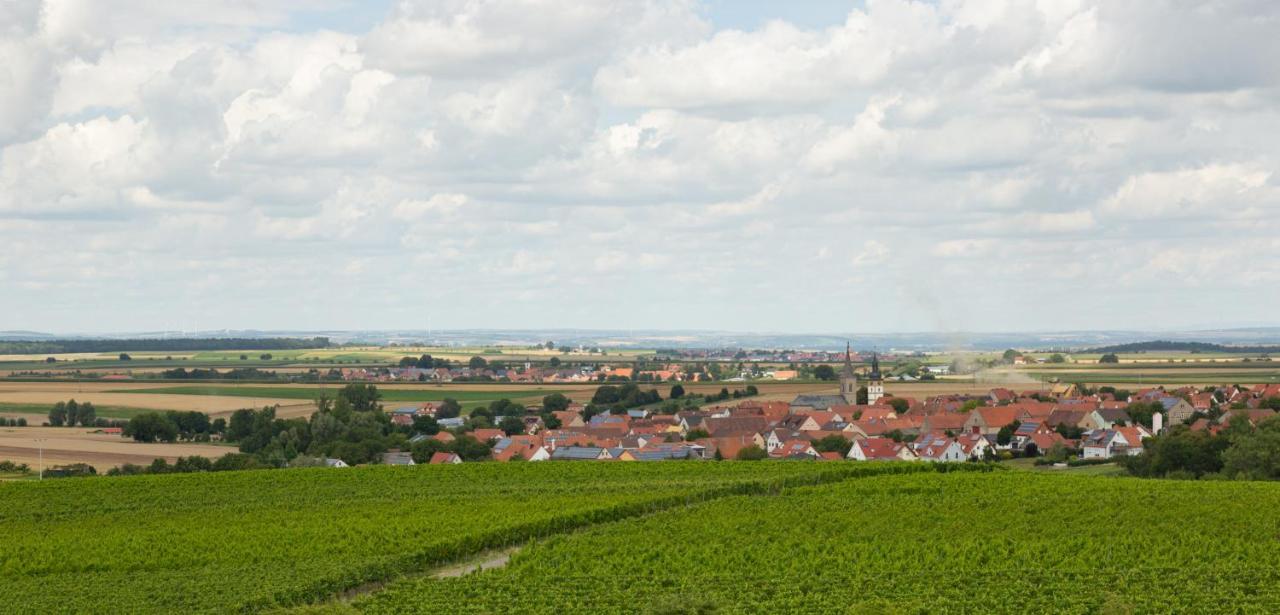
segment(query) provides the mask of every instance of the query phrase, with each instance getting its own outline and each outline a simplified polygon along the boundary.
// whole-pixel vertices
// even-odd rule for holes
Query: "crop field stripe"
[[[321,387],[242,387],[231,385],[184,385],[168,387],[115,390],[111,393],[162,394],[265,398],[276,399],[300,399],[313,400],[323,393],[333,397],[342,386],[336,385]],[[423,401],[440,401],[449,397],[459,401],[490,401],[506,398],[514,400],[538,398],[558,391],[554,389],[521,389],[484,391],[466,390],[431,389],[425,388],[421,390],[383,388],[379,390],[384,403]]]

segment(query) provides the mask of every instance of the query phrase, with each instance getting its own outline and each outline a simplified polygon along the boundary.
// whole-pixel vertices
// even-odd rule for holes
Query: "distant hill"
[[[176,351],[233,350],[282,350],[324,348],[330,345],[329,337],[309,338],[184,338],[162,339],[98,339],[0,340],[0,354],[45,354],[101,352]]]
[[[1280,353],[1280,346],[1274,345],[1227,345],[1203,342],[1156,340],[1090,348],[1090,352],[1109,353],[1130,353],[1176,351],[1185,351],[1203,353]]]

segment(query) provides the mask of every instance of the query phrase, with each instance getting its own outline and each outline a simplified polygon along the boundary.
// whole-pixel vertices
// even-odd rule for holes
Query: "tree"
[[[685,395],[685,391],[684,387],[680,384],[676,384],[671,387],[669,395],[669,399],[679,399]]]
[[[442,419],[455,418],[460,416],[462,408],[457,400],[452,398],[445,398],[437,409],[435,414],[437,419]]]
[[[755,396],[759,394],[758,388],[754,384],[750,384],[745,387],[744,392],[746,396]]]
[[[1223,472],[1229,476],[1241,476],[1256,480],[1280,480],[1280,417],[1274,416],[1260,422],[1254,431],[1238,436],[1231,446],[1223,452]]]
[[[212,471],[213,462],[209,459],[205,457],[195,455],[187,457],[179,457],[174,465],[174,472],[182,473],[203,472]]]
[[[525,430],[525,425],[523,420],[516,416],[506,416],[499,422],[499,427],[507,436],[523,434]]]
[[[910,403],[905,398],[888,398],[888,404],[894,408],[896,414],[901,415],[907,412],[910,408]]]
[[[553,350],[557,347],[556,346],[554,342],[549,340],[544,345],[547,350]]]
[[[1101,356],[1098,361],[1100,363],[1120,363],[1117,355],[1113,353],[1108,353]]]
[[[838,452],[842,457],[847,455],[852,445],[850,440],[837,434],[831,434],[818,440],[813,443],[815,450],[822,452]]]
[[[267,361],[271,360],[273,358],[272,354],[268,353],[263,353],[265,354],[260,355],[260,360]]]
[[[227,453],[213,463],[212,471],[219,471],[246,470],[263,469],[269,467],[261,463],[255,456],[242,453]]]
[[[823,364],[815,367],[814,372],[814,377],[819,380],[827,381],[836,380],[837,376],[833,367],[829,365]]]
[[[1062,354],[1054,353],[1046,360],[1050,363],[1058,364],[1067,362],[1065,358]]]
[[[79,419],[79,404],[73,399],[66,403],[66,425],[70,427],[75,426]]]
[[[1140,424],[1149,428],[1153,426],[1153,416],[1154,414],[1163,412],[1164,408],[1160,402],[1136,402],[1128,405],[1125,409],[1128,416],[1132,424]]]
[[[412,428],[414,432],[429,435],[434,435],[439,433],[440,429],[437,420],[432,417],[424,415],[418,415],[413,418]]]
[[[244,361],[248,360],[248,358],[247,354],[242,354],[240,355],[239,356],[239,360]]]
[[[230,442],[237,442],[242,440],[250,435],[253,428],[255,411],[251,409],[240,409],[233,412],[227,425],[225,439]],[[323,398],[322,401],[327,402]]]
[[[1008,363],[1013,363],[1017,357],[1021,356],[1020,352],[1014,349],[1007,349],[1002,355],[1003,362]]]
[[[1004,446],[1011,443],[1013,435],[1020,426],[1020,422],[1015,420],[1011,423],[1000,428],[997,434],[997,444]]]
[[[90,427],[95,425],[97,419],[96,414],[96,409],[91,402],[85,402],[79,406],[78,415],[78,422],[83,426]]]
[[[1185,426],[1173,426],[1162,434],[1144,441],[1142,455],[1123,457],[1122,463],[1130,473],[1138,476],[1161,477],[1174,473],[1183,473],[1195,477],[1218,472],[1223,468],[1223,453],[1230,445],[1230,437],[1226,435],[1214,435],[1204,431],[1193,431]]]
[[[735,457],[737,460],[744,461],[750,461],[767,459],[768,453],[762,448],[754,444],[746,446],[739,450]]]
[[[126,353],[120,353],[117,358],[121,361],[130,361],[132,360],[130,355]]]
[[[457,438],[449,447],[453,452],[457,454],[465,461],[476,461],[488,458],[490,454],[491,448],[487,443],[480,442],[470,435],[464,435]]]
[[[710,437],[710,433],[706,429],[700,428],[696,428],[688,431],[685,435],[684,439],[687,441],[694,441],[696,440]]]
[[[1063,442],[1055,442],[1047,452],[1045,456],[1046,459],[1052,462],[1065,462],[1071,455],[1071,451]]]
[[[552,367],[556,367],[560,366],[562,362],[560,358],[554,356],[549,359],[548,364]]]
[[[478,356],[474,356],[469,359],[468,365],[470,369],[475,370],[481,370],[487,367],[487,361],[482,357]]]
[[[63,426],[67,417],[66,406],[66,402],[56,402],[52,408],[48,416],[50,425],[56,427]]]
[[[123,430],[123,434],[127,437],[131,437],[137,442],[154,442],[159,441],[172,442],[177,439],[178,432],[177,428],[166,415],[158,412],[149,412],[134,416],[126,425]]]
[[[543,426],[547,429],[560,429],[562,426],[562,421],[554,414],[544,412],[540,416],[543,422]]]
[[[567,410],[572,401],[561,393],[553,393],[542,398],[542,408],[544,413],[555,412]]]
[[[861,405],[867,405],[869,398],[868,394],[868,390],[866,386],[861,386],[856,390],[855,397],[855,403]]]
[[[380,403],[381,394],[373,384],[352,383],[347,385],[337,393],[337,400],[340,402],[344,401],[350,405],[350,409],[355,412],[368,412],[381,411],[382,407]]]
[[[490,403],[488,409],[491,416],[496,417],[523,417],[526,413],[526,409],[523,405],[504,398]]]

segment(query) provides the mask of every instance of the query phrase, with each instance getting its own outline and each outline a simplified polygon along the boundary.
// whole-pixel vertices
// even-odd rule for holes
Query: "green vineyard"
[[[516,554],[506,568],[455,579],[403,581],[354,605],[366,612],[558,613],[704,612],[727,613],[1061,613],[1278,612],[1280,600],[1280,485],[1261,483],[1207,483],[1055,476],[999,472],[889,475],[793,490],[777,498],[732,497],[539,542]]]
[[[876,467],[795,463],[560,464],[560,463],[326,469],[147,476],[0,485],[0,613],[103,612],[196,612],[255,611],[322,600],[362,584],[420,570],[487,549],[506,546],[584,526],[736,494],[776,492],[788,486],[835,481],[855,475],[886,471],[917,471],[915,466]]]
[[[0,613],[81,613],[264,612],[302,607],[301,612],[433,613],[938,613],[1045,612],[1063,613],[1276,612],[1280,603],[1280,484],[1255,482],[1158,481],[1002,471],[976,464],[735,463],[587,464],[549,462],[185,474],[0,485]],[[486,552],[511,549],[515,552],[507,566],[448,579],[423,574]]]

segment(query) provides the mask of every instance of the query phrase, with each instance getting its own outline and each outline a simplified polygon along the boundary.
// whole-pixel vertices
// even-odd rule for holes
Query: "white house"
[[[859,461],[868,461],[915,460],[916,456],[908,445],[885,438],[878,437],[855,440],[846,458]]]
[[[1090,434],[1082,444],[1082,457],[1086,459],[1105,459],[1120,455],[1136,456],[1143,452],[1142,440],[1151,435],[1144,427],[1123,427],[1106,430],[1098,430]]]
[[[955,439],[937,435],[927,435],[922,437],[913,444],[914,452],[920,460],[928,462],[958,462],[965,461],[967,457],[963,448]]]

